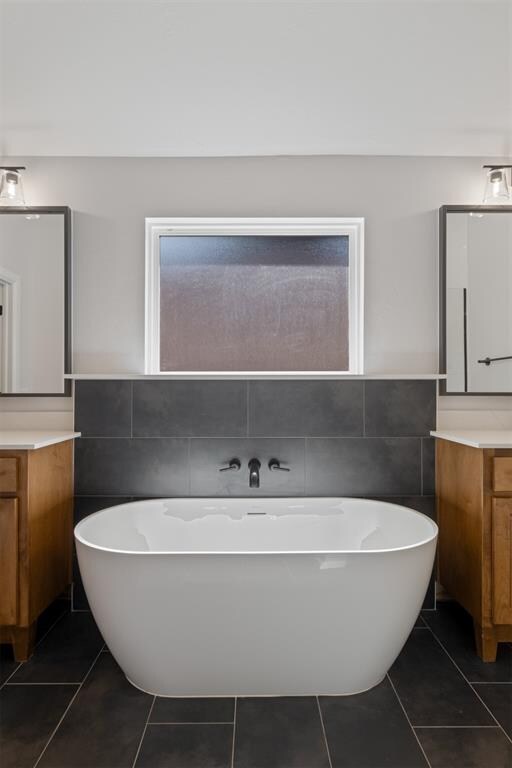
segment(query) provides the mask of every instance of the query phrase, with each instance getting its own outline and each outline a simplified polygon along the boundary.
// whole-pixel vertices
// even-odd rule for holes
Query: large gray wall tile
[[[365,385],[365,434],[369,436],[381,436],[385,437],[422,435],[428,437],[430,430],[435,429],[436,415],[436,382],[428,380],[366,380]]]
[[[435,495],[435,438],[422,438],[422,492],[426,495]]]
[[[192,439],[190,456],[191,470],[191,496],[197,496],[289,496],[304,494],[304,440],[297,438],[263,438],[229,439]],[[261,461],[259,489],[249,489],[249,478],[248,461],[254,457]],[[242,468],[237,472],[219,472],[219,468],[228,464],[230,459],[238,457],[242,463]],[[270,458],[276,458],[285,466],[290,468],[291,472],[270,472],[267,465]]]
[[[77,494],[88,495],[122,495],[173,496],[188,495],[188,440],[181,438],[113,439],[103,438],[95,439],[83,438],[76,441],[75,454],[75,485]]]
[[[132,382],[127,380],[98,380],[90,381],[84,380],[75,382],[75,429],[81,432],[84,437],[131,437],[132,392]]]
[[[420,440],[415,438],[307,438],[306,443],[306,495],[324,495],[362,496],[375,495],[421,495],[421,459]]]
[[[363,434],[363,382],[354,380],[340,381],[324,381],[263,380],[249,382],[249,434],[256,436],[359,436]]]
[[[246,435],[246,381],[156,381],[134,381],[133,406],[133,436],[138,437],[186,437],[190,436],[207,437],[228,436],[233,437]]]

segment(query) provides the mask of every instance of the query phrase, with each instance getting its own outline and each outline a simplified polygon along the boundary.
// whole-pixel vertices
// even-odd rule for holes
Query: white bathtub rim
[[[297,697],[308,697],[317,696],[326,697],[328,696],[333,697],[354,696],[368,692],[382,683],[387,678],[387,671],[379,680],[371,685],[359,690],[343,693],[324,693],[320,692],[312,693],[296,693],[292,694],[286,693],[262,694],[247,693],[241,694],[199,694],[195,695],[185,694],[180,695],[156,693],[145,689],[135,683],[125,674],[126,680],[134,687],[144,693],[161,698],[170,699],[192,699],[196,698],[200,699],[207,698],[217,699],[222,698],[266,698]],[[212,724],[229,724],[231,721],[220,722]],[[172,723],[164,723],[163,720],[161,724],[174,724]]]
[[[422,547],[437,539],[438,533],[438,527],[435,521],[423,513],[406,506],[383,500],[375,500],[364,497],[334,497],[350,501],[375,501],[375,504],[381,504],[407,511],[411,514],[422,518],[430,524],[432,531],[431,535],[409,545],[397,547],[373,549],[334,549],[320,550],[316,549],[296,550],[185,550],[154,550],[148,551],[120,549],[110,547],[100,546],[85,539],[80,533],[80,529],[86,522],[110,509],[116,509],[118,505],[103,508],[82,519],[74,528],[74,537],[76,541],[85,547],[102,552],[120,555],[143,556],[225,556],[229,557],[238,556],[264,556],[329,555],[333,556],[356,555],[362,556],[394,553],[412,550]],[[177,500],[182,497],[157,497],[149,499],[127,502],[124,506],[149,504],[153,502],[170,499]],[[303,499],[320,500],[333,497],[299,497]],[[248,501],[248,497],[228,497],[232,500]],[[297,497],[270,497],[285,501]],[[215,497],[219,499],[224,497]]]

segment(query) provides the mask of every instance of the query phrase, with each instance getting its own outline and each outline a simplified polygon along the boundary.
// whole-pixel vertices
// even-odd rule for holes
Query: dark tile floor
[[[313,697],[189,699],[162,699],[147,695],[130,686],[105,646],[89,612],[68,613],[64,602],[53,605],[41,619],[36,653],[26,665],[14,664],[8,648],[2,645],[0,704],[1,729],[0,760],[1,768],[246,768],[490,768],[512,767],[512,646],[501,644],[497,664],[483,664],[474,653],[470,618],[453,603],[440,603],[437,611],[424,611],[405,647],[386,679],[370,692],[350,697]]]

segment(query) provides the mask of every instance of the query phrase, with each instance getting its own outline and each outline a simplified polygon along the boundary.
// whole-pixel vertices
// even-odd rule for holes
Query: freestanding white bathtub
[[[106,642],[130,682],[144,691],[163,696],[353,694],[378,685],[399,653],[420,611],[433,565],[438,528],[428,517],[407,508],[383,502],[349,498],[167,499],[136,502],[105,509],[82,520],[75,529],[79,565],[91,609]]]

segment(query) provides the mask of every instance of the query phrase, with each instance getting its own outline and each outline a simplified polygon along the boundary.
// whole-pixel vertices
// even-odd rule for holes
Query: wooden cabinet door
[[[492,521],[492,567],[493,579],[492,600],[493,620],[495,624],[512,624],[512,498],[494,498],[493,502]]]
[[[0,499],[0,625],[12,625],[17,623],[18,565],[18,520],[17,499],[13,498]]]

